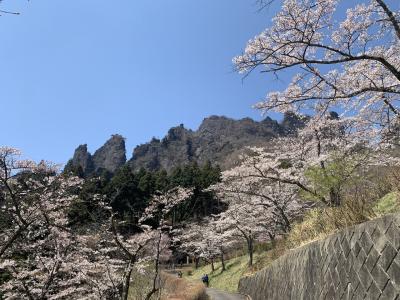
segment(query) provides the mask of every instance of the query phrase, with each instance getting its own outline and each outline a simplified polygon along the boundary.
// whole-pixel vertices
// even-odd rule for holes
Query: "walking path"
[[[247,297],[242,295],[229,293],[222,291],[217,290],[212,288],[207,288],[207,293],[210,298],[210,300],[245,300],[249,299]]]

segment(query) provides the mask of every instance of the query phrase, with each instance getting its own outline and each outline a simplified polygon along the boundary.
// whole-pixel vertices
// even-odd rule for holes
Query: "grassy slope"
[[[243,275],[251,273],[260,269],[264,267],[269,264],[272,260],[273,251],[254,253],[254,266],[250,269],[248,266],[248,256],[246,255],[231,259],[226,261],[226,265],[227,271],[221,272],[222,268],[220,263],[215,263],[215,270],[213,273],[211,270],[211,265],[207,265],[200,267],[196,270],[197,269],[190,269],[191,275],[188,275],[188,272],[184,272],[184,277],[191,280],[199,281],[204,274],[208,274],[210,281],[210,287],[231,292],[236,292],[238,285],[240,279]]]
[[[215,265],[216,269],[212,274],[211,269],[211,265],[206,265],[198,268],[197,270],[193,269],[191,277],[186,275],[188,279],[193,280],[199,280],[205,274],[209,274],[210,286],[219,289],[229,291],[236,291],[239,280],[242,276],[247,267],[247,259],[246,255],[241,257],[235,258],[228,261],[226,263],[227,270],[225,272],[221,272],[221,263],[216,263]]]
[[[131,300],[144,299],[146,295],[151,289],[153,275],[152,277],[149,273],[147,277],[137,273],[134,273],[132,277],[131,283],[129,291],[129,295],[128,299]]]
[[[188,275],[188,272],[184,272],[185,277],[191,280],[200,280],[203,274],[209,274],[210,282],[210,286],[215,288],[232,292],[237,291],[238,284],[240,279],[243,275],[252,273],[261,269],[267,266],[275,259],[284,253],[285,250],[278,246],[278,249],[266,251],[260,251],[254,255],[254,266],[250,269],[247,264],[248,262],[248,256],[246,255],[231,259],[226,262],[227,269],[225,272],[221,272],[221,263],[215,263],[216,270],[212,273],[211,270],[211,265],[206,265],[196,269],[190,269],[192,275]],[[386,195],[377,201],[373,207],[373,210],[377,217],[390,213],[400,212],[400,206],[399,193],[393,192]],[[319,232],[321,229],[314,228],[315,232],[315,236],[312,240],[323,238],[333,232],[327,228],[326,232]],[[310,221],[312,221],[321,217],[316,214],[312,214],[303,221],[305,222],[299,224],[298,228],[303,229]],[[309,242],[309,240],[304,241],[304,243]],[[296,246],[302,245],[302,242]]]
[[[375,205],[373,209],[375,213],[379,216],[381,216],[390,213],[395,213],[400,211],[400,209],[399,194],[396,192],[392,192],[387,194],[379,200],[378,201]]]

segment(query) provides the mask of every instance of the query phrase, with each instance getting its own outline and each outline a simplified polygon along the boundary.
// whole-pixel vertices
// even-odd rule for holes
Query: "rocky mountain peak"
[[[73,158],[69,160],[64,169],[64,172],[73,172],[80,175],[80,176],[87,177],[93,174],[97,174],[104,170],[113,173],[126,163],[125,139],[120,135],[115,134],[107,142],[92,155],[88,151],[86,144],[81,145],[76,148]]]
[[[121,135],[115,134],[101,147],[95,152],[93,156],[93,160],[96,172],[103,169],[113,173],[122,166],[126,163],[126,158],[125,139]]]
[[[150,170],[164,169],[170,171],[175,167],[194,162],[201,164],[211,161],[225,169],[232,167],[239,156],[247,146],[260,146],[269,147],[275,137],[290,134],[305,124],[306,120],[298,117],[295,113],[286,113],[281,123],[268,117],[259,122],[249,118],[237,120],[223,116],[212,116],[205,118],[197,130],[186,129],[183,124],[171,128],[163,139],[154,138],[147,143],[135,147],[132,157],[128,163],[134,171],[143,168]],[[120,135],[113,135],[108,141],[91,156],[87,151],[87,145],[80,145],[75,152],[74,157],[69,163],[82,168],[86,176],[91,172],[100,173],[103,169],[113,173],[126,163],[125,139]]]
[[[180,126],[173,127],[169,130],[167,136],[163,139],[164,143],[166,141],[171,141],[182,140],[186,139],[192,134],[191,130],[186,129],[183,124],[178,125]]]
[[[308,118],[300,116],[293,112],[290,112],[290,111],[285,113],[282,121],[281,124],[286,134],[290,134],[295,132],[298,128],[304,127],[305,124]]]
[[[195,161],[201,164],[209,161],[220,164],[223,169],[231,167],[237,159],[238,156],[246,146],[267,146],[270,141],[275,137],[286,134],[297,126],[303,126],[301,120],[297,119],[295,115],[290,114],[285,117],[281,124],[268,117],[259,123],[250,118],[245,118],[237,120],[223,116],[217,116],[215,115],[205,118],[196,131],[188,130],[182,125],[171,128],[166,135],[161,141],[157,139],[145,144],[139,146],[134,149],[133,156],[129,162],[133,169],[137,170],[143,167],[149,169],[154,170],[162,168],[169,171],[175,167],[186,163]]]
[[[76,168],[80,167],[82,172],[85,173],[90,173],[94,171],[94,167],[92,157],[87,148],[87,144],[82,144],[84,145],[79,145],[74,152],[73,158],[70,162],[71,166],[76,167]]]

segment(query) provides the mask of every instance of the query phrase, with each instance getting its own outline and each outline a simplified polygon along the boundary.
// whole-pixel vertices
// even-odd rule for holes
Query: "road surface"
[[[242,295],[237,294],[233,294],[221,291],[211,288],[207,288],[207,293],[210,298],[210,300],[247,300],[248,298]]]

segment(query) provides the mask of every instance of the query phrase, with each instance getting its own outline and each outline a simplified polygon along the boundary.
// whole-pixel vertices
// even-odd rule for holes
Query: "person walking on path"
[[[203,274],[202,281],[207,287],[209,287],[209,279],[208,274],[205,274],[204,276]]]

